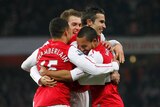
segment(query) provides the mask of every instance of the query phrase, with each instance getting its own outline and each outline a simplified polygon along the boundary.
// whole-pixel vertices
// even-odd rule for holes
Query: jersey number
[[[47,67],[49,67],[48,71],[49,70],[58,70],[54,67],[51,67],[57,65],[58,64],[58,60],[49,60],[49,64],[48,62]],[[44,66],[45,65],[45,61],[41,62],[41,65]]]

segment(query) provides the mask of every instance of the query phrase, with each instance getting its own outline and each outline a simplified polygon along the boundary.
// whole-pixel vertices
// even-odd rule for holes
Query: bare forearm
[[[71,77],[70,71],[66,70],[56,71],[52,71],[48,70],[46,74],[47,75],[56,80],[57,81],[65,81],[70,82],[68,81],[73,81]]]

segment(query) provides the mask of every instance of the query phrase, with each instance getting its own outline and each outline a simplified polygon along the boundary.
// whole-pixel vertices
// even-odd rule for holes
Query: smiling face
[[[97,15],[96,13],[96,18],[94,22],[92,20],[89,25],[88,23],[89,26],[95,29],[98,35],[100,35],[106,27],[105,22],[105,15],[100,13],[98,13]]]
[[[79,38],[77,37],[78,50],[79,48],[83,53],[87,55],[88,54],[90,50],[94,48],[94,43],[92,40],[91,42],[87,40],[88,39],[84,36],[85,37]]]
[[[68,23],[71,30],[72,34],[73,35],[78,33],[82,26],[81,22],[81,18],[79,17],[74,16],[70,16],[68,20]]]
[[[76,37],[78,47],[83,53],[87,55],[91,49],[92,49],[98,46],[99,41],[98,40],[98,36],[95,30],[96,29],[91,28],[93,27],[86,26],[82,28],[78,33],[77,38]]]

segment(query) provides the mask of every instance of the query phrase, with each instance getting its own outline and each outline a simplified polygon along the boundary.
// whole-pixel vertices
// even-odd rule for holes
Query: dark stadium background
[[[49,22],[52,18],[60,15],[60,13],[66,9],[73,8],[78,10],[82,10],[87,5],[93,3],[98,5],[104,9],[106,13],[106,20],[107,28],[104,33],[108,39],[115,39],[121,42],[124,48],[126,61],[121,66],[120,71],[121,77],[121,81],[119,85],[119,90],[125,104],[125,107],[160,107],[160,63],[160,0],[0,0],[0,67],[0,107],[32,107],[32,99],[37,86],[30,77],[28,72],[23,71],[20,67],[21,63],[37,48],[43,44],[49,37],[48,26]]]

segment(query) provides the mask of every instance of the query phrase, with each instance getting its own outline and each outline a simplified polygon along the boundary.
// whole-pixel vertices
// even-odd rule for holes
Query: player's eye
[[[102,23],[105,23],[105,21],[103,20],[99,21]]]

